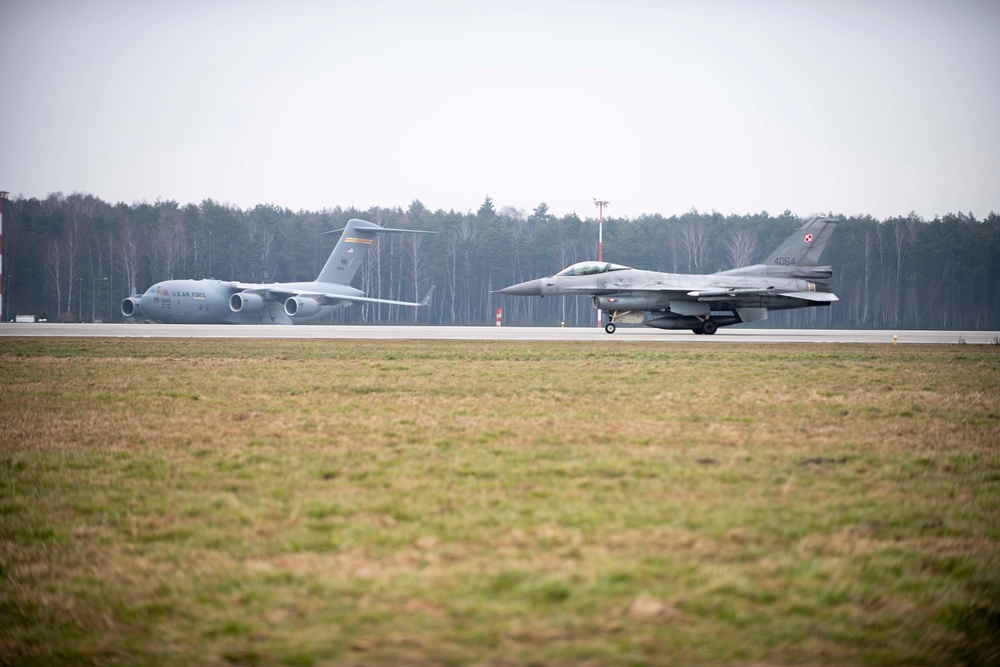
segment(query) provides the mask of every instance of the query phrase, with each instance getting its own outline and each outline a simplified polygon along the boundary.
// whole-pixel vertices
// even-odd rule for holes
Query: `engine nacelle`
[[[594,303],[597,308],[604,311],[645,311],[666,310],[668,301],[662,296],[604,295],[594,296]]]
[[[320,305],[318,301],[312,298],[295,296],[287,299],[284,303],[284,313],[290,317],[307,317],[318,314],[320,310]]]
[[[247,313],[256,312],[263,309],[266,305],[265,299],[258,294],[249,292],[236,292],[230,298],[229,305],[231,310],[236,313],[242,312]]]
[[[139,297],[130,297],[124,299],[121,304],[121,312],[126,317],[132,317],[141,312],[139,309]]]

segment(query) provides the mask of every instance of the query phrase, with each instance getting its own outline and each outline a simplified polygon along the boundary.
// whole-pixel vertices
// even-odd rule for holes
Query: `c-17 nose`
[[[139,301],[139,307],[145,316],[150,317],[154,311],[153,304],[153,296],[148,293],[143,294]]]
[[[542,279],[536,279],[509,286],[498,291],[503,294],[522,296],[541,296],[541,289]]]

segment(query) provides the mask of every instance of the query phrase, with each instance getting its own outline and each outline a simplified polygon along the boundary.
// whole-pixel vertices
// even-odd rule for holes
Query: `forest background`
[[[267,203],[245,210],[210,200],[183,206],[173,201],[111,205],[90,194],[54,194],[45,199],[13,198],[3,201],[3,319],[29,313],[53,321],[121,321],[120,300],[161,280],[211,278],[259,283],[314,280],[340,235],[328,233],[357,217],[383,226],[437,231],[435,235],[384,235],[377,240],[353,284],[373,297],[415,301],[436,285],[431,306],[419,309],[371,304],[349,307],[332,316],[331,323],[493,325],[500,306],[507,325],[588,325],[597,321],[589,298],[567,297],[544,299],[506,297],[492,292],[513,283],[549,275],[577,261],[597,258],[598,217],[552,216],[543,201],[530,214],[508,206],[497,209],[489,196],[475,213],[428,209],[417,199],[408,208],[334,209],[296,212]],[[844,328],[1000,329],[1000,215],[992,213],[983,220],[959,212],[926,220],[912,214],[878,221],[870,216],[844,216],[822,260],[834,268],[833,290],[841,299],[830,307],[779,312],[752,326]],[[643,215],[635,219],[604,217],[603,259],[636,268],[679,273],[708,273],[756,263],[769,253],[803,221],[791,213],[730,215],[692,210],[680,216]]]

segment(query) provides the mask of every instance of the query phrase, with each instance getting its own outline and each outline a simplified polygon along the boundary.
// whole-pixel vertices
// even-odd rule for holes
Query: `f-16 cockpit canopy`
[[[605,262],[591,261],[583,261],[575,264],[562,270],[555,275],[560,276],[580,276],[604,273],[612,271],[626,270],[631,267]]]

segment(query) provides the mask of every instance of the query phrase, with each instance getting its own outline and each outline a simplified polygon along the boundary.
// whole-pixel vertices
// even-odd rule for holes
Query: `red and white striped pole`
[[[500,327],[502,326],[501,322],[502,318],[502,307],[498,307],[497,309],[496,320],[496,327]]]
[[[2,255],[2,205],[3,199],[7,196],[8,192],[0,192],[0,322],[3,322],[3,278]]]
[[[599,210],[599,236],[598,257],[598,261],[603,261],[603,208],[610,203],[607,201],[595,200],[593,201]],[[601,311],[598,310],[597,315],[597,322],[599,329],[602,325]]]

